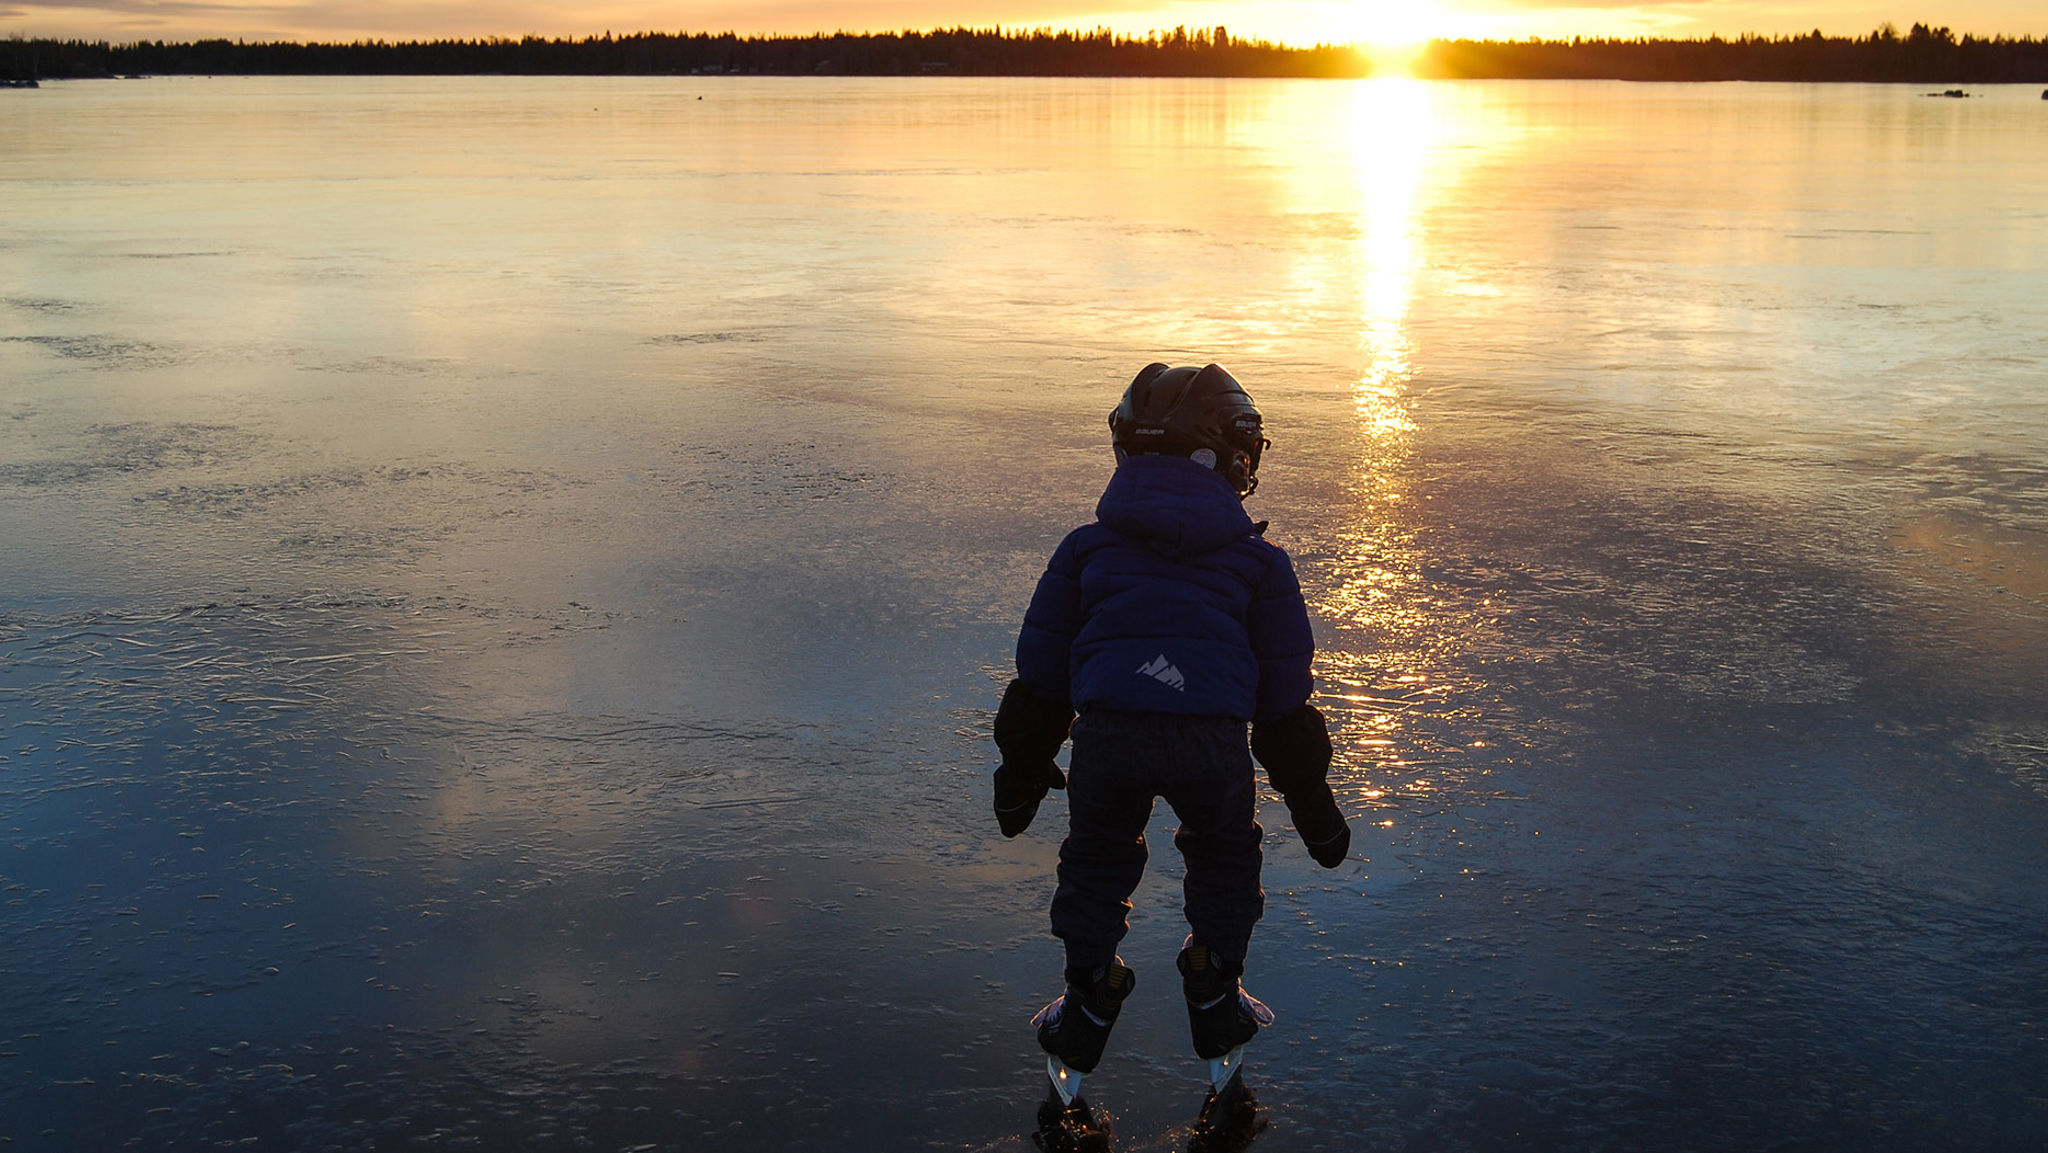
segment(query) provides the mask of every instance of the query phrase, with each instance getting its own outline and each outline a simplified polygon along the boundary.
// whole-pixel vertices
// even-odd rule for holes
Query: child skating
[[[1326,782],[1332,751],[1324,718],[1310,703],[1313,642],[1306,607],[1288,555],[1245,512],[1265,440],[1260,413],[1226,370],[1151,364],[1139,372],[1109,418],[1117,469],[1097,506],[1097,519],[1062,540],[1037,586],[1018,641],[1016,669],[994,723],[1002,764],[994,776],[996,816],[1006,837],[1024,831],[1050,787],[1067,789],[1071,827],[1060,852],[1050,923],[1066,949],[1065,992],[1034,1018],[1052,1086],[1035,1137],[1043,1149],[1081,1149],[1105,1145],[1079,1087],[1098,1064],[1136,974],[1116,952],[1148,853],[1144,832],[1157,797],[1166,799],[1181,823],[1173,841],[1185,861],[1184,911],[1191,930],[1177,959],[1196,1056],[1208,1063],[1211,1091],[1197,1130],[1252,1111],[1239,1071],[1243,1047],[1273,1015],[1240,986],[1253,927],[1263,913],[1261,840],[1251,756],[1257,755],[1317,863],[1334,868],[1349,851],[1349,830]],[[1074,746],[1064,781],[1053,759],[1070,734]]]

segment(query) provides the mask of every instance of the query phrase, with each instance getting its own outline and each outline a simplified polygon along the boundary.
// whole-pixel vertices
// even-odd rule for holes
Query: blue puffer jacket
[[[1287,553],[1265,540],[1228,482],[1215,471],[1182,457],[1138,454],[1121,463],[1097,506],[1097,522],[1072,531],[1055,551],[1030,603],[1017,647],[1017,675],[1047,698],[1067,694],[1076,708],[1096,704],[1118,709],[1265,720],[1285,715],[1304,703],[1311,690],[1312,637],[1304,600]]]

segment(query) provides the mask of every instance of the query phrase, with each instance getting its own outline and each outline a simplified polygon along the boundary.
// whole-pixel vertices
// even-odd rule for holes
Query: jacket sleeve
[[[1070,534],[1053,554],[1031,600],[1017,644],[1016,657],[1017,675],[1047,701],[1065,703],[1071,696],[1070,670],[1072,645],[1081,625],[1080,567],[1075,534]]]
[[[1312,666],[1314,642],[1304,598],[1289,556],[1279,546],[1267,544],[1272,556],[1264,578],[1255,591],[1247,618],[1248,638],[1260,665],[1255,720],[1272,720],[1288,715],[1305,703],[1313,690]]]

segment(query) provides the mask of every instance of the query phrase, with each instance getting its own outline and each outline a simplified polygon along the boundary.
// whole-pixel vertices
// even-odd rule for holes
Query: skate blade
[[[1053,1089],[1058,1096],[1063,1106],[1070,1107],[1080,1093],[1084,1075],[1065,1065],[1057,1056],[1047,1056],[1047,1073]]]
[[[1220,1094],[1233,1078],[1241,1074],[1245,1046],[1240,1045],[1220,1057],[1212,1059],[1208,1062],[1210,1080],[1213,1091]]]

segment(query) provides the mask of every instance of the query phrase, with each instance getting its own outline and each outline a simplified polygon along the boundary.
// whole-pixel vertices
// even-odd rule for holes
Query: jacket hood
[[[1098,503],[1095,515],[1103,526],[1170,560],[1191,557],[1214,551],[1258,530],[1229,481],[1216,471],[1184,457],[1144,453],[1123,459]]]

